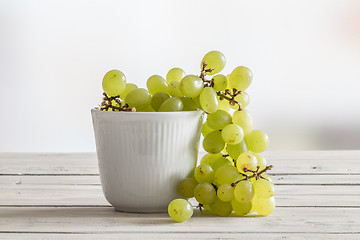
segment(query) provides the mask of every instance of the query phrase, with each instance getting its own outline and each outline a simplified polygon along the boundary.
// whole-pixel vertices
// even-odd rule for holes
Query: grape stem
[[[131,108],[126,104],[122,105],[122,104],[119,97],[120,96],[110,97],[104,92],[103,95],[104,95],[103,100],[100,107],[101,107],[100,110],[103,111],[108,111],[109,109],[122,111],[126,111],[135,112],[136,110],[135,108]],[[114,106],[112,102],[114,101],[120,105],[118,106]]]
[[[199,203],[197,207],[196,205],[196,208],[199,208],[200,212],[203,213],[202,211],[203,209],[203,204]]]
[[[233,106],[237,104],[239,106],[238,110],[240,111],[241,109],[242,111],[241,104],[235,100],[235,97],[240,94],[241,94],[241,91],[234,88],[233,90],[233,94],[229,89],[227,89],[223,92],[219,91],[217,91],[217,95],[220,97],[220,101],[221,100],[225,99],[229,101],[229,104]],[[230,96],[227,96],[228,95]]]
[[[236,182],[231,184],[232,187],[235,187],[239,182],[248,180],[252,178],[255,178],[256,180],[263,179],[267,181],[269,181],[268,179],[262,176],[262,174],[269,170],[271,170],[273,167],[273,165],[267,165],[263,170],[259,171],[260,167],[261,166],[257,166],[256,170],[252,170],[245,168],[242,170],[245,172],[249,172],[254,173],[250,176],[246,174],[244,174],[240,173],[246,178],[240,180]]]
[[[214,83],[213,84],[213,79],[209,80],[206,80],[205,77],[207,74],[208,73],[210,73],[214,70],[210,68],[211,69],[205,69],[208,64],[204,61],[202,64],[202,68],[199,78],[201,78],[203,81],[205,85],[205,87],[213,87]]]

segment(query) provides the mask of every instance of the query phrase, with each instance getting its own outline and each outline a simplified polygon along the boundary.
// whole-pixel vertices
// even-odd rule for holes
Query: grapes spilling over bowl
[[[249,104],[249,96],[246,92],[253,79],[253,74],[249,68],[242,66],[238,66],[229,74],[220,74],[226,63],[224,55],[218,51],[211,51],[206,54],[200,62],[200,74],[186,74],[182,68],[174,68],[169,71],[164,79],[161,75],[150,76],[146,83],[147,89],[141,88],[131,83],[127,83],[124,73],[118,70],[111,70],[105,74],[102,84],[104,92],[103,100],[99,108],[101,111],[156,112],[170,112],[203,110],[207,115],[201,131],[204,138],[202,145],[207,154],[203,157],[191,176],[180,181],[178,185],[178,192],[184,199],[175,199],[168,205],[168,214],[177,222],[187,221],[193,214],[193,208],[187,199],[194,197],[198,203],[199,211],[222,216],[236,215],[241,216],[254,213],[264,216],[271,214],[275,208],[274,193],[274,184],[266,172],[272,169],[272,165],[267,165],[265,158],[260,154],[268,148],[269,142],[268,136],[264,131],[254,129],[253,122],[250,112],[246,109]]]

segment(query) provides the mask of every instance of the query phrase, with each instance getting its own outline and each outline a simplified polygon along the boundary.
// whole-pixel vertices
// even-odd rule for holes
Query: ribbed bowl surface
[[[177,185],[180,180],[191,175],[196,164],[203,113],[202,111],[176,112],[108,112],[96,110],[91,110],[92,115],[100,175],[103,192],[108,202],[114,206],[116,210],[132,212],[167,212],[167,206],[173,199],[180,197],[177,192]]]

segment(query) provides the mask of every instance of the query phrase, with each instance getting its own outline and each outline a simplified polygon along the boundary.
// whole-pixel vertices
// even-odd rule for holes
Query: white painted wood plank
[[[356,240],[360,239],[360,234],[335,234],[313,233],[263,233],[259,232],[249,233],[193,233],[175,232],[173,233],[91,233],[87,234],[81,233],[65,233],[61,234],[41,233],[0,233],[0,239],[5,240],[39,240],[43,239],[62,240],[69,240],[67,239],[76,240],[96,240],[103,239],[101,240],[112,239],[145,239],[149,240],[168,239],[219,239],[227,240],[234,239],[257,239],[276,240],[280,239],[297,240],[302,240],[306,239],[315,240],[337,240],[339,239]]]
[[[39,232],[54,233],[58,232],[83,233],[170,233],[178,232],[191,233],[233,233],[235,234],[260,232],[265,233],[307,233],[319,234],[324,233],[360,233],[360,208],[277,208],[273,214],[267,217],[216,217],[202,214],[196,211],[193,217],[188,221],[184,223],[175,223],[169,218],[167,214],[140,214],[117,212],[110,208],[23,208],[9,207],[1,209],[0,220],[0,233],[17,232]]]
[[[57,175],[47,176],[25,176],[21,175],[17,176],[6,176],[2,175],[4,176],[0,176],[0,185],[20,185],[18,184],[27,185],[101,185],[99,176],[89,176],[85,175],[79,176]],[[299,185],[360,185],[360,175],[272,175],[271,177],[273,181],[276,185],[286,185],[290,184]]]
[[[0,206],[89,206],[109,206],[103,195],[100,185],[24,185],[0,185]],[[360,185],[348,186],[342,186],[296,185],[278,185],[274,187],[276,191],[275,198],[278,206],[301,206],[314,207],[333,206],[360,207]]]
[[[273,164],[274,168],[271,172],[275,174],[293,173],[297,174],[301,173],[312,174],[360,174],[360,151],[299,151],[297,152],[266,152],[263,154],[267,159],[269,164]],[[0,174],[51,174],[98,174],[98,168],[96,154],[92,153],[50,154],[22,153],[0,153]],[[200,153],[202,156],[204,153]]]

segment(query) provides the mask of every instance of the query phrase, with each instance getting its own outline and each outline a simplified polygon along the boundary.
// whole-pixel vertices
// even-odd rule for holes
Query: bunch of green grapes
[[[192,111],[201,109],[208,115],[202,127],[203,147],[207,153],[201,160],[200,164],[196,167],[192,178],[186,178],[179,183],[178,190],[181,196],[185,198],[195,197],[200,207],[220,216],[227,216],[233,213],[242,216],[256,211],[260,215],[265,216],[271,214],[275,209],[274,192],[274,185],[270,177],[264,173],[273,167],[267,166],[265,158],[259,154],[268,149],[269,141],[267,134],[260,130],[254,130],[252,117],[246,108],[249,104],[249,96],[245,91],[252,82],[253,76],[249,68],[242,66],[237,67],[228,75],[219,74],[224,68],[226,61],[224,55],[218,51],[211,51],[206,54],[200,64],[201,71],[200,75],[188,75],[180,68],[173,68],[167,73],[166,78],[156,75],[149,77],[146,84],[148,89],[139,88],[134,84],[126,83],[125,75],[117,70],[111,70],[104,76],[103,81],[104,98],[100,109],[104,111],[168,112],[175,111]],[[168,205],[168,213],[176,222],[183,222],[190,218],[194,212],[190,203],[184,199],[176,199]],[[213,77],[209,80],[205,79],[208,75]]]

